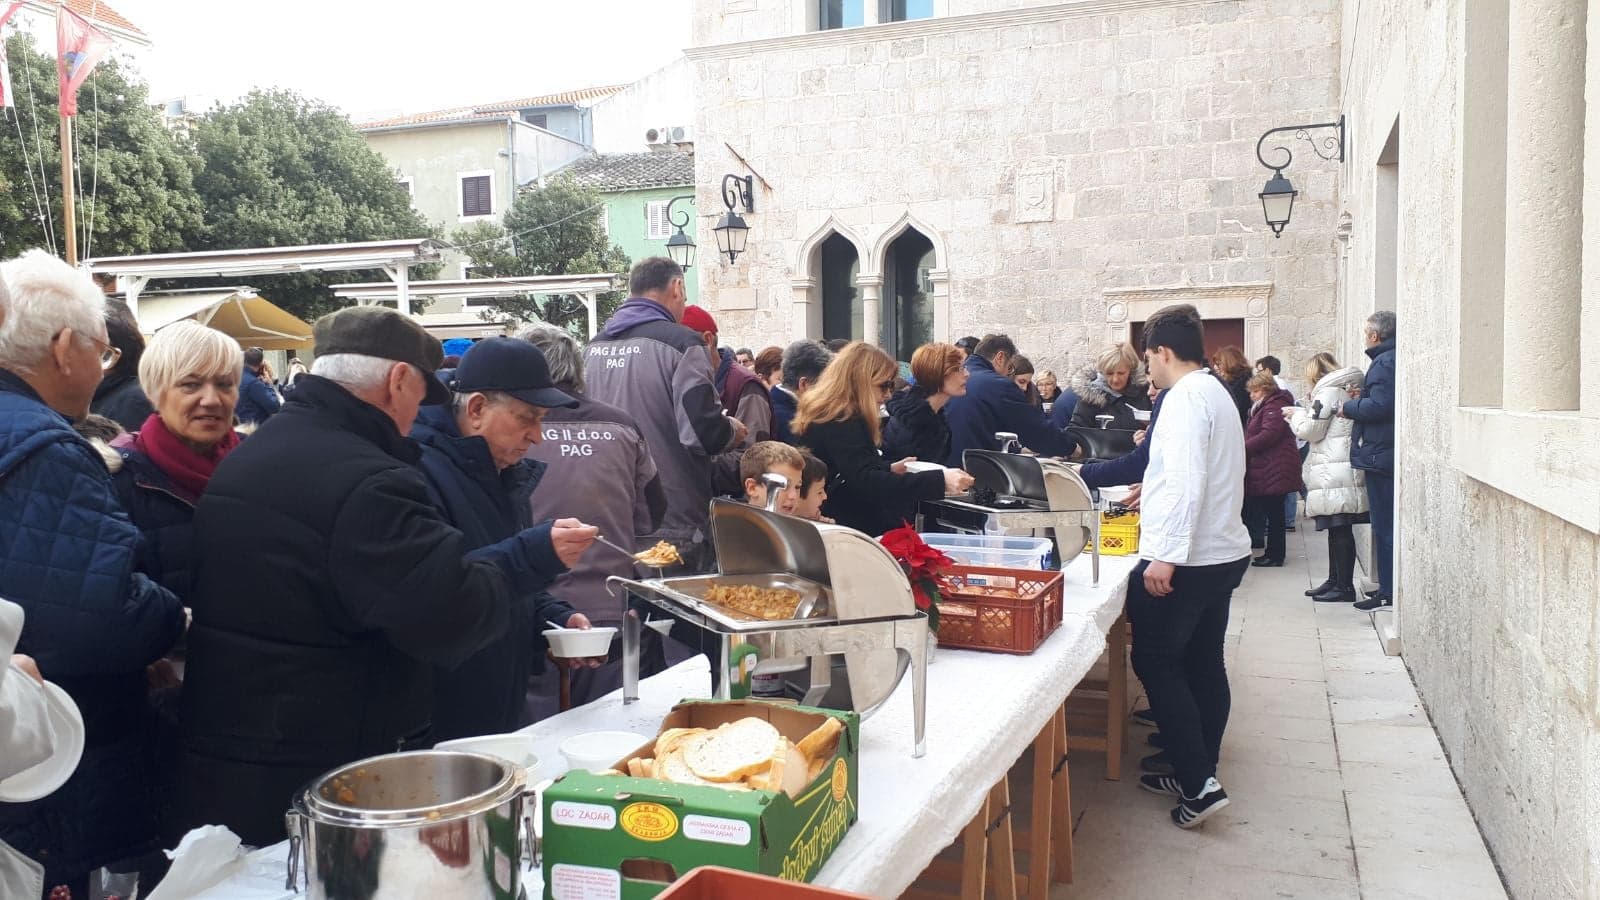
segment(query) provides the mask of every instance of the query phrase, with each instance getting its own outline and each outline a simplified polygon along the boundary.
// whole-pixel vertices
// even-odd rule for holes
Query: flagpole
[[[72,117],[62,115],[60,129],[63,199],[66,245],[66,260],[69,265],[77,266],[77,240],[75,228],[75,195],[72,173]]]

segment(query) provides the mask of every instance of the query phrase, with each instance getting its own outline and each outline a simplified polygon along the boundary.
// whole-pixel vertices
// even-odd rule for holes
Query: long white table
[[[1102,557],[1100,586],[1090,586],[1089,560],[1081,556],[1066,569],[1063,624],[1034,654],[1019,656],[940,648],[928,671],[927,754],[915,760],[909,678],[862,728],[860,817],[817,878],[818,884],[879,897],[900,895],[982,807],[984,799],[1051,719],[1106,648],[1106,634],[1121,614],[1128,576],[1137,559]],[[546,778],[566,769],[558,747],[566,737],[594,730],[628,730],[651,736],[668,710],[681,699],[710,696],[709,666],[702,656],[641,682],[641,702],[623,706],[619,692],[523,729],[532,736]],[[282,893],[282,868],[278,868],[278,893],[269,893],[258,879],[249,893],[220,886],[204,894],[205,900],[278,900],[296,895]],[[282,857],[281,846],[260,851],[262,860]],[[530,872],[529,897],[538,897],[538,874]]]

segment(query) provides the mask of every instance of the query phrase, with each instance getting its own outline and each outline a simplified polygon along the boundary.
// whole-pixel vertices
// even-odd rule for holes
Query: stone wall
[[[1255,159],[1256,139],[1270,127],[1335,118],[1339,85],[1339,4],[1334,0],[1178,2],[1152,0],[1026,5],[1001,12],[750,41],[749,35],[795,19],[788,0],[699,0],[696,5],[697,159],[700,245],[710,246],[723,173],[758,174],[748,253],[730,266],[703,255],[702,292],[726,331],[747,344],[821,335],[812,251],[832,229],[851,239],[861,256],[862,291],[874,292],[888,242],[909,224],[934,241],[936,338],[1000,329],[1010,332],[1041,368],[1061,369],[1090,360],[1118,329],[1115,291],[1188,285],[1209,289],[1268,284],[1259,353],[1275,352],[1296,376],[1305,358],[1332,345],[1335,322],[1337,171],[1300,145],[1289,175],[1301,192],[1292,223],[1280,240],[1265,226],[1257,195],[1269,174]]]
[[[1353,140],[1344,189],[1352,224],[1348,267],[1344,273],[1346,358],[1352,355],[1361,323],[1393,278],[1399,323],[1400,367],[1397,610],[1404,654],[1451,764],[1514,897],[1600,897],[1600,694],[1597,690],[1597,572],[1600,562],[1593,450],[1600,414],[1591,385],[1580,410],[1560,413],[1523,411],[1545,360],[1558,368],[1582,358],[1584,379],[1595,379],[1600,270],[1569,249],[1552,263],[1566,277],[1582,271],[1583,339],[1554,314],[1581,302],[1574,288],[1558,294],[1531,290],[1515,274],[1524,254],[1505,254],[1505,171],[1508,148],[1512,166],[1547,177],[1519,141],[1546,141],[1569,161],[1558,173],[1581,172],[1582,144],[1506,124],[1508,11],[1571,7],[1547,20],[1582,30],[1584,3],[1467,0],[1452,4],[1369,0],[1346,5],[1347,79],[1343,94]],[[1577,66],[1581,86],[1583,53],[1556,52],[1546,40],[1515,64],[1536,66],[1538,89],[1557,84]],[[1394,170],[1379,165],[1398,156],[1398,213],[1392,274],[1386,266],[1380,199]],[[1600,138],[1590,106],[1586,202],[1600,213]],[[1542,347],[1534,356],[1512,346],[1515,334],[1502,320],[1543,326]],[[1549,210],[1554,186],[1532,194],[1512,189],[1511,213],[1522,203]],[[1600,223],[1561,215],[1567,238],[1593,235]],[[1589,95],[1595,98],[1597,30],[1589,23]],[[1482,379],[1491,373],[1498,399],[1504,350],[1503,406],[1483,400]],[[1449,859],[1428,859],[1448,895]]]

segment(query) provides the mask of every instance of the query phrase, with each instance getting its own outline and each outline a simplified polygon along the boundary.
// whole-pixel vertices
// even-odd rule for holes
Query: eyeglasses
[[[100,350],[99,359],[102,371],[109,370],[121,359],[122,351],[107,341],[88,335],[80,333],[76,336],[85,337],[90,341]],[[61,337],[64,330],[51,337],[53,342]]]
[[[100,363],[103,371],[111,369],[120,359],[122,354],[121,350],[108,342],[90,336],[90,339],[100,351]]]

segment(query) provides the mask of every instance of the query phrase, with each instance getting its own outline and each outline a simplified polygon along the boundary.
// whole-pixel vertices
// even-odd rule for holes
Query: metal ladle
[[[595,541],[600,544],[616,551],[626,556],[637,565],[645,565],[634,553],[600,535],[596,535]],[[654,569],[658,578],[662,577],[662,567],[656,566],[645,566]]]

